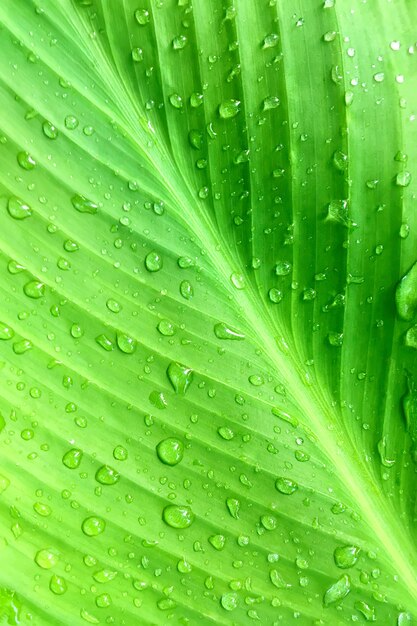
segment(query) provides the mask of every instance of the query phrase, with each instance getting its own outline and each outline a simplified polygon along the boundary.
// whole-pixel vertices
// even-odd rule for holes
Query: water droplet
[[[272,288],[268,291],[268,295],[269,299],[272,303],[278,303],[282,301],[283,297],[283,292],[280,290],[276,288]]]
[[[70,115],[66,116],[64,121],[65,127],[69,130],[74,130],[78,127],[79,123],[78,119],[73,115]]]
[[[27,339],[23,339],[19,341],[18,341],[13,344],[13,350],[17,355],[21,355],[33,348],[33,345],[31,341]]]
[[[328,31],[323,35],[323,39],[326,43],[334,41],[337,36],[337,32],[335,31]]]
[[[180,463],[183,458],[184,452],[184,445],[178,438],[170,437],[159,442],[156,448],[157,454],[160,461],[167,465],[174,466]]]
[[[150,402],[157,408],[161,410],[166,408],[167,406],[167,402],[163,392],[157,391],[155,390],[150,393],[149,398]]]
[[[263,41],[262,46],[263,49],[273,48],[277,46],[279,42],[279,35],[275,33],[271,33],[267,35],[266,35]]]
[[[43,517],[47,517],[51,515],[52,511],[51,507],[48,505],[40,502],[36,502],[33,506],[34,509],[37,514]]]
[[[180,283],[180,293],[182,297],[188,300],[190,300],[193,296],[194,295],[194,291],[192,286],[190,282],[186,280],[185,280]]]
[[[121,445],[119,445],[114,448],[113,452],[113,456],[116,460],[123,461],[127,459],[128,457],[128,452],[126,448]]]
[[[234,438],[235,435],[233,431],[230,427],[224,426],[223,427],[219,427],[217,431],[218,433],[223,439],[228,441]]]
[[[349,575],[344,575],[336,582],[328,588],[324,595],[323,600],[324,606],[327,607],[335,603],[340,601],[344,598],[349,594],[351,585]]]
[[[193,108],[197,108],[203,104],[204,98],[203,93],[193,92],[190,97],[190,104]]]
[[[64,454],[62,461],[65,466],[70,469],[77,469],[81,462],[83,456],[83,452],[79,449],[73,448]]]
[[[82,619],[88,623],[94,624],[98,624],[99,620],[85,609],[81,608],[83,609],[80,609],[80,615]]]
[[[263,109],[264,111],[276,109],[280,104],[280,99],[276,96],[267,96],[263,101]]]
[[[229,512],[231,516],[235,519],[239,519],[240,505],[240,501],[237,499],[233,498],[229,498],[227,499],[226,500],[226,505]]]
[[[370,606],[370,605],[363,601],[358,601],[354,603],[354,608],[362,614],[366,621],[376,621],[376,619],[375,608]]]
[[[407,330],[405,335],[404,342],[406,346],[412,348],[417,349],[417,324],[411,327]]]
[[[23,288],[25,295],[29,297],[34,299],[38,299],[44,296],[45,289],[45,285],[38,281],[34,280],[25,284]]]
[[[116,470],[111,467],[107,465],[103,465],[98,469],[96,473],[95,478],[100,484],[110,486],[116,484],[120,478],[120,474]]]
[[[412,177],[410,172],[406,171],[405,171],[398,173],[395,180],[397,186],[404,187],[408,187],[411,182]]]
[[[343,152],[339,150],[334,152],[333,157],[333,163],[336,169],[343,172],[347,169],[348,163],[348,155]]]
[[[402,239],[406,239],[408,237],[410,230],[409,224],[403,223],[400,228],[399,235]]]
[[[144,57],[143,54],[143,50],[139,47],[134,47],[131,52],[132,60],[135,62],[142,62]]]
[[[30,217],[32,214],[32,210],[30,206],[18,197],[12,196],[8,201],[7,209],[9,214],[12,218],[21,220]]]
[[[50,569],[55,566],[58,562],[59,558],[57,551],[51,548],[46,548],[38,551],[35,556],[35,561],[40,568],[45,569]]]
[[[150,14],[148,10],[144,8],[140,9],[137,9],[134,14],[134,16],[136,20],[139,25],[143,26],[149,23],[150,19]]]
[[[114,350],[114,342],[104,334],[99,334],[95,339],[96,343],[102,347],[105,350],[109,352],[113,350]]]
[[[171,362],[167,369],[167,375],[170,382],[176,393],[179,394],[184,395],[191,383],[193,378],[193,370],[177,362]]]
[[[161,334],[165,336],[171,336],[175,334],[175,328],[173,323],[168,320],[161,320],[158,324],[157,328],[160,333]]]
[[[241,290],[245,288],[246,286],[246,282],[245,278],[243,274],[237,273],[236,272],[231,274],[230,279],[232,283],[235,288]]]
[[[276,489],[281,493],[286,495],[290,495],[297,491],[298,487],[297,483],[290,479],[282,477],[277,477],[275,484]]]
[[[384,81],[385,77],[385,76],[384,72],[376,72],[373,77],[375,81],[375,82],[380,83]]]
[[[137,345],[136,340],[130,336],[126,334],[121,332],[117,332],[116,336],[118,348],[125,354],[132,354],[135,352]]]
[[[90,537],[94,536],[98,536],[100,534],[104,532],[106,526],[106,522],[101,518],[94,516],[90,516],[83,521],[82,526],[82,530],[84,534]]]
[[[104,569],[94,572],[93,576],[94,580],[99,583],[102,584],[110,582],[115,579],[118,574],[118,572],[114,570]]]
[[[360,550],[357,546],[351,545],[345,545],[347,546],[337,547],[334,551],[334,560],[337,567],[344,569],[351,568],[357,563]]]
[[[341,347],[343,344],[343,333],[339,332],[329,332],[328,337],[328,341],[331,346],[336,347]]]
[[[221,606],[227,611],[231,611],[235,610],[238,606],[238,597],[237,593],[233,592],[227,592],[222,595],[220,599]]]
[[[202,132],[196,129],[191,129],[188,136],[189,142],[191,146],[192,147],[197,150],[201,150],[203,146],[204,141],[203,134]]]
[[[3,322],[0,322],[0,340],[8,340],[12,338],[13,338],[14,334],[15,334],[12,328],[7,324]]]
[[[174,50],[180,50],[184,48],[187,44],[188,40],[186,36],[184,35],[177,35],[172,41],[172,46]]]
[[[63,595],[67,590],[67,586],[66,582],[64,578],[58,575],[53,575],[50,580],[49,587],[52,592],[56,595]]]
[[[107,300],[106,305],[109,310],[114,313],[119,313],[122,309],[122,307],[119,302],[114,299],[111,298]]]
[[[398,316],[405,321],[411,321],[417,313],[417,261],[404,276],[397,285],[395,297]]]
[[[169,96],[169,101],[172,106],[177,109],[182,109],[183,107],[183,101],[182,97],[178,94],[174,93]]]
[[[248,377],[249,382],[254,386],[260,386],[264,384],[264,382],[265,382],[263,377],[259,375],[253,374]]]
[[[223,322],[219,323],[215,324],[214,329],[215,334],[218,339],[227,340],[244,340],[246,336],[242,333]]]
[[[36,161],[35,160],[29,153],[25,151],[22,151],[17,154],[17,160],[19,165],[24,169],[29,171],[34,169],[36,165]]]
[[[240,109],[240,101],[233,99],[227,99],[220,104],[218,110],[219,114],[222,119],[229,119],[235,117],[239,113]]]
[[[82,213],[96,214],[98,209],[98,205],[92,201],[79,194],[75,194],[71,199],[72,204],[76,210]]]
[[[208,538],[209,543],[217,550],[220,551],[224,549],[226,541],[226,539],[224,535],[219,534],[217,535],[213,535]]]
[[[52,123],[48,121],[44,121],[42,127],[43,132],[46,137],[52,140],[55,140],[58,136],[58,130]]]
[[[285,276],[289,274],[290,274],[292,267],[290,263],[286,261],[281,261],[276,264],[275,269],[275,274],[279,276]]]
[[[106,608],[111,605],[112,601],[110,596],[107,592],[102,594],[98,595],[95,600],[97,607],[102,608]]]
[[[145,266],[148,271],[152,272],[156,272],[162,269],[163,265],[162,259],[159,253],[155,251],[150,251],[145,258]]]
[[[273,569],[271,570],[270,571],[270,579],[273,585],[278,588],[282,589],[289,587],[278,570],[274,569]]]
[[[162,517],[165,523],[173,528],[179,529],[183,529],[189,527],[194,520],[194,515],[192,511],[188,506],[169,505],[164,508]]]

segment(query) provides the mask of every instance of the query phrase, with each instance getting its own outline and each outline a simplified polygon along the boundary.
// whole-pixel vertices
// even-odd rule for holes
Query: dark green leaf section
[[[383,626],[404,626],[416,618],[415,486],[417,395],[415,148],[415,9],[409,2],[319,0],[216,2],[212,0],[61,0],[4,0],[0,7],[0,222],[0,363],[2,378],[0,397],[0,619],[9,624],[63,625],[104,624],[295,624],[320,626],[372,621]]]

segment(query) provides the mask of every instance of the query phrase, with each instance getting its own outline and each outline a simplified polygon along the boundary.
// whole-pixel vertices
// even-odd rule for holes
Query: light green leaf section
[[[417,453],[416,282],[416,70],[415,29],[417,6],[406,0],[258,0],[193,0],[4,0],[0,5],[0,364],[2,380],[0,395],[0,623],[40,626],[207,624],[332,626],[369,621],[385,626],[412,624],[417,619],[416,474]]]

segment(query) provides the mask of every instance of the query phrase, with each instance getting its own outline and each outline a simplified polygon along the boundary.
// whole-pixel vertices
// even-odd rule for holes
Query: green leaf
[[[416,474],[417,453],[416,146],[415,3],[405,1],[280,0],[193,0],[4,0],[0,4],[0,212],[0,367],[2,376],[0,416],[0,621],[9,624],[66,625],[99,624],[293,624],[318,626],[370,621],[386,626],[410,625],[417,619]]]

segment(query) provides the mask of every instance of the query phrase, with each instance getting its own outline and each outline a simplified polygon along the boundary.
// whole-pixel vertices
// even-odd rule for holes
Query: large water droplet
[[[162,269],[163,265],[162,259],[159,253],[155,251],[150,251],[145,258],[145,266],[148,271],[152,272],[156,272]]]
[[[26,170],[30,170],[34,169],[36,165],[36,161],[35,160],[29,153],[25,151],[22,151],[17,154],[17,159],[18,163],[22,168]]]
[[[5,323],[0,321],[0,340],[8,340],[12,338],[13,338],[14,334],[15,334],[13,330],[9,325]]]
[[[269,575],[270,573],[270,579],[273,585],[278,588],[280,589],[284,589],[288,586],[283,577],[279,571],[275,569],[271,569]]]
[[[90,200],[79,194],[75,194],[71,199],[71,201],[75,209],[81,213],[96,214],[98,209],[98,205],[94,202]]]
[[[36,280],[34,280],[25,284],[23,288],[25,295],[29,297],[34,299],[38,299],[44,296],[45,289],[45,285],[43,283]]]
[[[225,546],[226,540],[225,536],[220,534],[216,534],[218,535],[213,535],[209,537],[208,541],[215,549],[219,551],[223,550]]]
[[[93,574],[93,577],[95,581],[102,584],[110,582],[115,579],[118,574],[118,572],[114,570],[104,569],[98,571]]]
[[[240,101],[233,99],[229,99],[222,102],[219,107],[219,114],[221,118],[226,119],[233,118],[239,113],[240,109]]]
[[[194,519],[194,515],[192,511],[188,506],[169,505],[164,508],[162,516],[165,523],[173,528],[179,529],[183,529],[189,527],[192,523]]]
[[[13,344],[13,350],[17,355],[21,355],[33,348],[33,344],[30,340],[26,339],[21,339],[23,340],[18,341]]]
[[[177,394],[185,394],[192,381],[193,377],[193,370],[190,368],[177,362],[171,362],[167,369],[167,375],[170,382],[172,386]]]
[[[276,489],[281,493],[285,495],[290,495],[297,491],[298,487],[297,483],[290,479],[283,477],[277,477],[275,484]]]
[[[40,568],[46,569],[50,569],[55,566],[58,562],[59,558],[58,552],[51,548],[46,548],[38,551],[35,556],[35,561]]]
[[[230,611],[235,610],[238,606],[238,597],[237,593],[233,592],[227,592],[222,595],[220,601],[221,605],[225,610]]]
[[[104,465],[98,469],[95,476],[96,480],[101,484],[110,486],[116,484],[120,478],[120,474],[116,470],[111,467],[107,465]]]
[[[271,33],[267,35],[266,35],[264,39],[262,44],[262,48],[265,49],[272,48],[277,46],[279,42],[279,35],[275,33]]]
[[[130,336],[126,334],[121,332],[117,332],[116,338],[118,347],[123,353],[128,354],[132,354],[135,352],[137,345],[136,340]]]
[[[77,469],[81,462],[83,455],[82,450],[73,448],[64,454],[62,461],[65,466],[70,469]]]
[[[139,25],[144,26],[149,23],[150,19],[150,14],[148,10],[144,8],[140,8],[142,9],[137,9],[134,14],[134,16],[136,20]]]
[[[177,438],[171,437],[172,438],[167,438],[159,442],[156,448],[157,454],[159,458],[163,463],[167,465],[174,466],[181,462],[183,458],[184,452],[184,446],[182,442]]]
[[[400,318],[406,321],[411,321],[417,313],[417,261],[399,282],[396,289],[396,296],[395,294],[397,311]]]
[[[184,48],[187,44],[188,40],[186,36],[184,35],[177,35],[172,41],[172,46],[174,50],[180,50]]]
[[[226,501],[226,505],[230,515],[235,519],[239,519],[240,507],[240,502],[238,499],[234,498],[227,498]]]
[[[13,196],[9,198],[7,208],[8,212],[12,218],[21,220],[30,217],[32,214],[32,210],[30,206],[18,197]]]
[[[106,526],[106,522],[101,518],[94,516],[90,516],[83,521],[82,526],[82,530],[84,534],[91,537],[96,536],[104,532]]]
[[[340,601],[348,595],[350,591],[351,586],[350,579],[348,575],[344,575],[336,582],[328,588],[324,595],[323,600],[324,606],[327,607],[335,603]]]
[[[52,592],[56,595],[63,595],[67,590],[67,584],[64,578],[58,575],[53,575],[50,580],[49,587]]]
[[[239,331],[222,322],[219,323],[215,324],[214,329],[215,334],[218,339],[227,340],[245,340],[245,335]]]
[[[360,550],[357,546],[351,545],[344,546],[338,547],[334,550],[334,559],[335,563],[339,568],[346,569],[354,566],[357,562]]]

